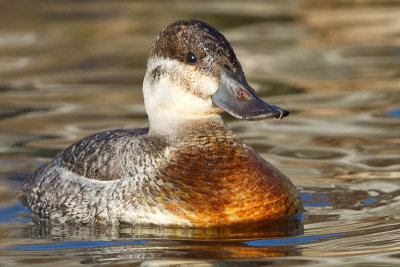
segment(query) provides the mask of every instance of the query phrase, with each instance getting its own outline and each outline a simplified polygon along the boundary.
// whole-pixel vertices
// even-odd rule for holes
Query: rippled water
[[[187,1],[133,2],[119,1],[1,1],[0,50],[0,265],[37,265],[115,264],[129,263],[147,266],[161,265],[242,266],[274,265],[295,266],[377,266],[400,265],[400,15],[400,4],[396,1],[229,1],[191,2]],[[174,20],[183,18],[197,18],[207,21],[224,33],[234,48],[249,80],[262,97],[291,111],[291,115],[281,121],[245,122],[226,117],[234,131],[244,137],[257,151],[289,176],[300,190],[306,210],[304,215],[271,225],[244,228],[188,229],[137,226],[103,227],[86,227],[74,225],[50,225],[31,217],[29,211],[16,200],[15,190],[26,176],[75,141],[94,132],[107,129],[147,127],[147,119],[142,101],[141,85],[150,45],[160,29]]]

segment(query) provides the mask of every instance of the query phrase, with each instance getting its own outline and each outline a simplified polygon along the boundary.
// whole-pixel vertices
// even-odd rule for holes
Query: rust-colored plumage
[[[159,199],[166,208],[178,217],[185,219],[197,226],[209,226],[260,221],[269,221],[302,212],[302,208],[297,191],[289,180],[270,164],[263,159],[251,148],[245,144],[240,138],[229,133],[223,128],[216,130],[211,127],[208,131],[209,135],[204,133],[195,138],[190,138],[184,141],[173,151],[164,165],[160,167],[156,177],[163,185]]]

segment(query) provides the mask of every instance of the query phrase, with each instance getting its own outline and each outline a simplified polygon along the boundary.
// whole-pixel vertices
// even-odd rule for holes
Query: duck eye
[[[251,98],[249,93],[242,89],[237,92],[237,93],[240,98],[245,99],[249,99]]]
[[[197,58],[192,52],[188,52],[190,53],[187,53],[186,58],[186,62],[190,64],[193,64],[197,62]]]

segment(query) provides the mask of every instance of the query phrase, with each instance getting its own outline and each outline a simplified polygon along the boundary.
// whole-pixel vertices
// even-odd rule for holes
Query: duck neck
[[[197,136],[212,135],[216,132],[223,132],[230,133],[230,131],[225,124],[222,119],[220,115],[216,114],[201,117],[193,118],[189,118],[182,116],[175,116],[171,118],[170,114],[165,114],[161,117],[159,113],[157,117],[153,117],[149,116],[149,135],[153,135],[162,136],[170,140],[180,140],[190,138]]]

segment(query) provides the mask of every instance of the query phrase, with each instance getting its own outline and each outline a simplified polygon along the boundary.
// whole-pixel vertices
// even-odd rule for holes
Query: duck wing
[[[142,147],[146,147],[146,136],[149,129],[136,129],[132,130],[116,130],[97,133],[85,138],[78,142],[72,145],[60,154],[61,160],[59,166],[80,176],[90,179],[105,181],[110,181],[133,175],[133,163],[134,159],[140,157],[144,152]]]

